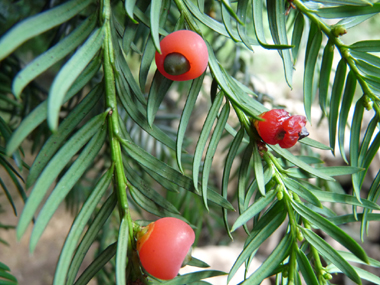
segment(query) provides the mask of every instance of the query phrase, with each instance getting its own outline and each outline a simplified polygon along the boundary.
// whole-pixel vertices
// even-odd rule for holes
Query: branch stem
[[[292,2],[297,8],[301,13],[308,17],[310,21],[314,22],[328,38],[332,41],[339,51],[342,58],[344,58],[347,63],[357,79],[365,95],[367,95],[374,102],[380,100],[376,96],[371,90],[361,74],[355,63],[355,58],[350,54],[349,49],[342,41],[338,36],[334,34],[333,29],[318,17],[314,12],[309,9],[303,4],[301,0],[292,0]]]
[[[106,101],[106,106],[110,108],[108,123],[109,129],[109,135],[111,151],[111,159],[115,166],[115,188],[118,199],[118,207],[121,220],[127,219],[131,242],[133,235],[133,224],[131,219],[128,205],[126,189],[127,187],[122,158],[120,142],[118,139],[120,132],[119,122],[118,120],[119,116],[117,106],[116,91],[114,69],[114,58],[111,34],[111,26],[110,22],[111,18],[111,11],[110,0],[105,0],[103,3],[103,9],[102,14],[104,22],[103,26],[105,30],[104,51],[104,70]]]
[[[324,276],[323,278],[324,273],[324,269],[318,252],[316,248],[310,244],[310,250],[315,262],[314,267],[315,265],[315,270],[318,276],[318,279],[321,283],[322,285],[324,282]],[[307,220],[303,219],[302,218],[305,228],[311,230],[311,228],[310,224]]]
[[[174,0],[175,3],[178,9],[181,13],[181,15],[183,15],[186,22],[190,28],[192,30],[196,32],[201,35],[203,34],[193,19],[192,15],[191,14],[186,6],[183,1],[184,0]]]
[[[249,119],[243,111],[238,107],[233,104],[233,102],[231,103],[240,122],[243,126],[251,140],[258,141],[260,141],[260,139],[256,133],[252,130],[252,124]]]

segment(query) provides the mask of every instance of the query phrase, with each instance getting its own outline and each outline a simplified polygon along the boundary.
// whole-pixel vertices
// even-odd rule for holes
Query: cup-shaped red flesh
[[[169,280],[176,277],[186,256],[195,240],[195,234],[191,227],[183,221],[176,218],[168,217],[160,219],[149,225],[148,231],[142,236],[138,238],[137,245],[140,261],[143,267],[148,273],[157,278],[165,280]]]
[[[255,125],[258,132],[261,137],[265,143],[272,145],[278,144],[282,138],[283,132],[282,125],[284,121],[290,117],[289,113],[282,109],[274,109],[261,114],[260,117],[265,121],[256,121]]]
[[[295,145],[299,139],[300,138],[300,134],[305,126],[306,124],[306,118],[303,116],[297,115],[295,115],[285,120],[282,126],[285,132],[284,137],[279,143],[280,147],[285,148],[289,148]]]
[[[201,36],[194,32],[189,30],[178,30],[168,35],[160,42],[161,54],[156,51],[155,58],[156,64],[159,72],[167,78],[176,81],[184,81],[194,79],[200,76],[206,70],[208,62],[208,53],[206,44]],[[182,74],[176,75],[169,74],[165,71],[164,64],[167,56],[174,53],[182,55],[188,62],[190,66],[189,70]]]

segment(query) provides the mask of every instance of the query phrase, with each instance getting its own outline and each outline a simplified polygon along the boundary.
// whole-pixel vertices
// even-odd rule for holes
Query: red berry
[[[283,148],[289,148],[295,145],[298,140],[308,136],[308,133],[305,127],[306,123],[306,118],[300,115],[290,116],[289,113],[282,109],[274,109],[259,115],[266,121],[255,121],[254,125],[257,131],[265,143],[273,145],[278,144]]]
[[[309,134],[308,133],[305,127],[306,123],[306,118],[303,116],[297,115],[295,115],[285,120],[282,126],[285,132],[284,137],[279,143],[280,147],[285,148],[289,148],[295,145],[298,140],[307,136]]]
[[[285,120],[289,118],[290,116],[288,112],[282,109],[275,109],[268,111],[261,114],[260,117],[266,121],[255,121],[255,125],[256,129],[261,137],[265,143],[273,145],[277,144],[282,139],[283,131],[282,124]]]
[[[208,53],[206,44],[201,36],[194,32],[189,30],[180,30],[172,33],[167,36],[160,42],[161,54],[156,51],[155,59],[157,67],[161,74],[167,78],[176,81],[181,81],[190,80],[199,77],[206,69],[208,62]]]
[[[137,250],[139,254],[140,262],[146,271],[153,276],[160,279],[169,280],[176,277],[186,256],[195,240],[195,235],[193,230],[188,224],[176,218],[167,217],[158,220],[150,224],[137,235]]]

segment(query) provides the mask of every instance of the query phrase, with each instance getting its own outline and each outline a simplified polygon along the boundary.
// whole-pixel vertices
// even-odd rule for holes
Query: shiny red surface
[[[286,132],[284,137],[279,143],[280,147],[285,148],[289,148],[295,145],[297,142],[299,138],[299,134],[304,126],[306,125],[306,119],[304,116],[296,115],[295,116],[291,116],[289,119],[285,120],[282,126],[285,132]]]
[[[161,74],[167,78],[176,81],[184,81],[194,79],[200,76],[204,72],[207,67],[208,61],[208,54],[207,47],[202,37],[190,30],[180,30],[172,33],[167,36],[160,42],[161,54],[156,51],[155,59],[157,67]],[[171,75],[165,72],[164,67],[164,60],[169,53],[178,53],[183,55],[188,61],[190,65],[190,70],[180,75]]]
[[[259,134],[264,142],[271,145],[279,144],[280,147],[285,148],[289,148],[295,145],[299,139],[299,135],[302,129],[306,124],[306,117],[299,115],[290,116],[288,112],[282,109],[274,109],[259,115],[266,121],[256,121],[255,126]]]
[[[282,109],[274,109],[264,113],[259,116],[266,121],[257,121],[257,126],[256,128],[263,141],[269,144],[274,145],[280,142],[279,134],[283,131],[282,124],[286,119],[290,117],[289,113]]]
[[[157,220],[154,224],[151,231],[148,231],[149,237],[140,245],[139,256],[142,265],[147,272],[153,276],[160,279],[169,280],[176,277],[189,250],[195,239],[195,234],[191,227],[186,223],[181,220],[174,218],[168,217]]]

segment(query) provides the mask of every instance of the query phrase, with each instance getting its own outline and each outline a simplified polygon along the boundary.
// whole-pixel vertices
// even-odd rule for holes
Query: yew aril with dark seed
[[[156,51],[155,59],[157,67],[160,73],[167,78],[174,81],[184,81],[194,79],[200,76],[206,70],[208,62],[208,55],[207,46],[202,37],[193,31],[187,30],[178,30],[168,35],[160,42],[161,54]]]
[[[285,148],[289,148],[295,145],[297,141],[309,135],[305,126],[306,124],[306,119],[304,116],[298,115],[291,116],[288,112],[282,109],[275,109],[262,113],[260,116],[264,121],[255,120],[254,125],[258,133],[264,142],[271,145],[279,144],[280,147]]]

